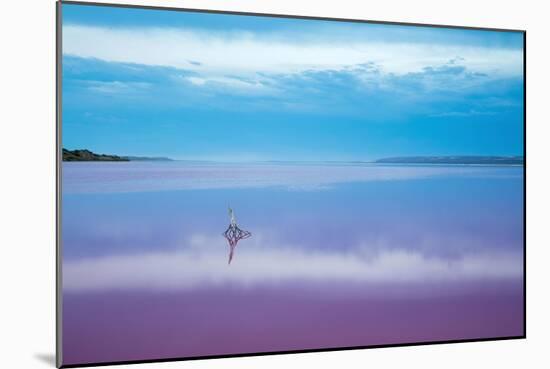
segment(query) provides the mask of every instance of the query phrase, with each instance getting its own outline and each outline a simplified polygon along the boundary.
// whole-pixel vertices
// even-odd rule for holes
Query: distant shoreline
[[[71,150],[63,149],[63,161],[66,162],[169,162],[179,162],[199,164],[274,164],[317,165],[321,164],[332,165],[344,164],[349,165],[387,164],[388,165],[454,165],[463,166],[467,165],[478,166],[524,166],[524,156],[427,156],[393,157],[383,158],[371,161],[352,160],[348,161],[331,161],[327,160],[313,161],[292,161],[280,160],[236,162],[226,161],[204,160],[176,160],[166,157],[156,157],[124,156],[109,154],[98,154],[86,149],[78,150]]]
[[[172,159],[164,157],[151,157],[129,156],[122,156],[110,154],[98,154],[86,149],[78,150],[74,150],[62,149],[62,160],[66,162],[118,162],[141,161],[172,161]]]
[[[469,165],[524,165],[524,156],[415,156],[413,157],[393,157],[376,160],[375,163],[390,164],[446,164]]]

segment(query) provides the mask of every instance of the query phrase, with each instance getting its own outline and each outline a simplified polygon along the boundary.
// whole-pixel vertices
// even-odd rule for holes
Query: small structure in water
[[[234,254],[234,250],[240,240],[245,239],[251,237],[252,234],[248,231],[242,230],[238,227],[234,213],[232,208],[229,207],[229,211],[230,223],[227,229],[223,234],[223,235],[227,240],[230,246],[230,250],[228,264],[230,264],[232,260]]]

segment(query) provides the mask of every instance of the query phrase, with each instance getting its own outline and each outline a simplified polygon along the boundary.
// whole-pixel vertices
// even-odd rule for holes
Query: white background
[[[248,0],[143,1],[133,0],[134,4],[163,5],[196,8],[410,22],[522,29],[527,29],[528,60],[527,97],[528,184],[527,219],[528,311],[527,340],[506,341],[289,355],[150,364],[131,367],[156,368],[233,368],[237,369],[295,367],[394,368],[487,368],[550,367],[548,357],[550,345],[548,266],[550,259],[548,200],[550,161],[549,99],[550,12],[544,10],[545,1],[502,1],[382,0],[378,1],[342,0],[328,2],[300,0]],[[55,349],[55,101],[55,4],[53,0],[4,1],[0,6],[0,88],[2,93],[0,108],[0,278],[0,368],[52,368]]]

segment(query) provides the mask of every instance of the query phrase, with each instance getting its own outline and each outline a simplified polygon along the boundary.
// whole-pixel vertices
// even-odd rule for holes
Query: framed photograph
[[[167,8],[62,1],[58,3],[57,246],[57,361],[63,367],[474,341],[525,338],[525,31]]]

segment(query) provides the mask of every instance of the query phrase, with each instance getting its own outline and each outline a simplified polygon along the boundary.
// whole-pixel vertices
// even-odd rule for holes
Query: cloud
[[[514,99],[509,93],[522,86],[521,78],[496,79],[496,76],[470,70],[460,58],[452,57],[437,64],[422,67],[420,70],[403,74],[385,73],[382,65],[373,61],[324,69],[308,67],[301,71],[280,73],[261,71],[242,73],[237,70],[215,71],[188,62],[185,58],[186,67],[180,69],[169,66],[155,66],[122,62],[111,62],[95,58],[86,58],[64,55],[64,78],[68,89],[88,88],[87,92],[124,96],[134,90],[132,97],[140,97],[147,101],[148,106],[172,106],[205,107],[233,111],[266,111],[361,116],[368,114],[369,120],[383,122],[403,119],[418,113],[424,116],[438,117],[440,113],[469,110],[481,112],[508,109]],[[500,99],[502,107],[489,107],[488,98]],[[88,84],[79,83],[86,80],[91,80]],[[140,83],[147,84],[147,89],[143,88]]]
[[[136,93],[143,90],[147,89],[152,86],[150,83],[142,82],[132,82],[110,81],[95,81],[84,81],[88,89],[92,91],[97,92],[104,94],[110,95],[117,94],[129,94]]]
[[[370,62],[378,64],[383,73],[399,75],[417,72],[435,65],[440,65],[450,60],[467,68],[473,72],[497,76],[522,76],[522,51],[518,49],[452,44],[417,42],[384,42],[357,37],[353,37],[335,42],[314,34],[298,37],[288,34],[284,36],[263,33],[210,31],[187,28],[115,28],[88,26],[72,24],[63,27],[63,54],[91,58],[98,58],[106,61],[170,67],[195,71],[210,76],[226,76],[229,72],[241,76],[249,76],[257,73],[286,74],[300,73],[307,70],[342,70],[347,67]]]
[[[209,286],[234,285],[244,287],[285,283],[319,282],[387,284],[408,284],[494,280],[519,279],[524,275],[521,253],[492,251],[465,254],[453,259],[427,255],[420,252],[397,248],[368,253],[366,245],[345,252],[316,250],[311,252],[292,245],[281,245],[270,243],[260,235],[242,242],[237,248],[235,259],[231,266],[227,266],[227,246],[222,238],[196,235],[189,240],[187,249],[168,252],[155,252],[84,259],[65,262],[63,266],[63,287],[65,291],[77,291],[123,289],[141,289],[162,290],[203,288]]]
[[[491,111],[479,111],[471,109],[470,110],[464,111],[453,111],[438,113],[430,115],[432,117],[461,117],[482,116],[488,116],[495,115],[498,113]]]
[[[184,107],[227,111],[266,112],[283,112],[332,116],[368,117],[368,122],[406,121],[419,116],[435,118],[481,116],[488,120],[492,116],[508,116],[518,98],[514,92],[522,88],[523,59],[521,49],[488,44],[445,43],[439,39],[432,43],[403,37],[386,42],[357,33],[343,34],[336,40],[326,33],[277,32],[256,32],[211,30],[187,28],[110,28],[69,24],[64,26],[64,75],[68,88],[72,88],[71,79],[89,79],[105,81],[102,85],[92,85],[87,91],[105,96],[124,97],[132,92],[132,98],[142,98],[148,106],[163,108]],[[490,107],[486,102],[489,98],[501,100],[501,107]],[[150,84],[148,89],[139,89],[139,82]],[[101,101],[81,95],[81,101]],[[126,86],[120,83],[136,84]]]
[[[217,92],[242,95],[252,95],[256,96],[267,95],[274,95],[280,92],[275,88],[269,86],[269,81],[262,81],[257,78],[247,80],[243,78],[221,77],[210,77],[188,76],[187,77],[183,77],[183,79],[195,86],[209,88]]]

